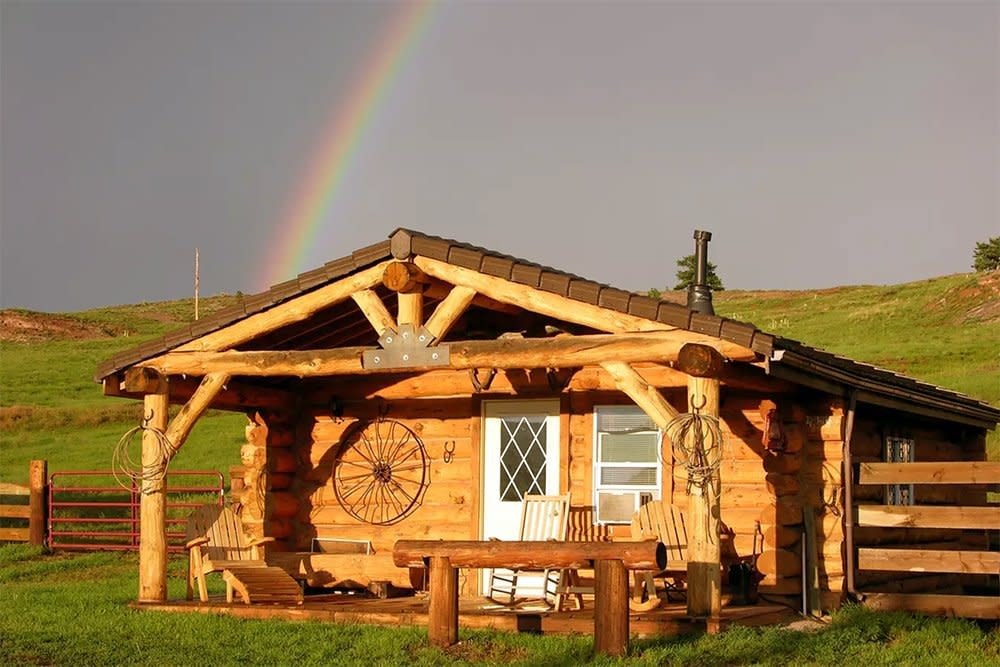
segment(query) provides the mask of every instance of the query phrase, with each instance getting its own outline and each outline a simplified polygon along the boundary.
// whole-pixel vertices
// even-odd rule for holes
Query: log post
[[[29,543],[36,546],[44,546],[46,529],[46,496],[47,474],[47,460],[32,460],[29,465]]]
[[[692,617],[709,619],[711,628],[713,621],[718,621],[721,611],[721,587],[720,496],[721,486],[718,473],[704,487],[692,485],[689,501],[689,549],[688,572],[688,614]],[[694,412],[696,408],[700,414],[717,418],[719,414],[719,380],[715,378],[690,377],[688,384],[689,411]],[[708,460],[718,459],[719,452],[707,452]],[[715,447],[719,447],[722,443],[705,441]]]
[[[614,656],[623,656],[627,653],[629,637],[628,572],[621,560],[614,559],[596,560],[594,564],[595,579],[594,648],[596,653]]]
[[[458,570],[452,566],[447,556],[430,556],[429,561],[429,589],[430,593],[428,623],[428,635],[430,645],[442,648],[454,645],[458,640]]]
[[[140,504],[139,602],[157,602],[166,600],[166,577],[167,551],[165,521],[165,478],[152,479],[153,473],[167,463],[160,441],[155,433],[148,429],[143,431],[142,444],[142,463],[143,475]],[[144,415],[149,418],[147,426],[165,433],[168,426],[169,392],[165,381],[158,386],[159,392],[146,394],[144,398]]]

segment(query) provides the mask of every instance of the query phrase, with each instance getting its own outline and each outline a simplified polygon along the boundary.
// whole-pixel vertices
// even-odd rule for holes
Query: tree
[[[677,267],[676,278],[678,282],[673,289],[678,290],[686,289],[696,281],[696,257],[693,253],[677,260]],[[707,284],[712,290],[719,291],[725,290],[723,284],[716,272],[716,267],[712,262],[707,262]]]
[[[974,253],[974,262],[973,266],[976,271],[991,271],[1000,269],[1000,237],[992,237],[988,241],[977,243]]]

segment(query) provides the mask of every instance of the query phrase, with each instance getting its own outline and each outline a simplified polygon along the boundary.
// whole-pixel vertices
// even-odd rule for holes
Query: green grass
[[[444,651],[428,648],[425,629],[238,619],[225,616],[136,611],[127,606],[136,597],[136,556],[108,553],[46,555],[34,547],[0,546],[0,664],[102,665],[145,664],[154,665],[399,665],[501,664],[532,665],[621,664],[652,665],[899,665],[968,666],[997,664],[1000,659],[1000,630],[984,630],[972,622],[875,613],[851,606],[839,611],[829,625],[811,633],[779,628],[734,628],[719,636],[704,635],[634,641],[628,658],[620,661],[592,657],[592,640],[585,636],[555,637],[462,630],[460,646]],[[168,594],[173,600],[184,596],[184,562],[176,557],[169,563]],[[211,592],[222,593],[221,577],[211,578]]]

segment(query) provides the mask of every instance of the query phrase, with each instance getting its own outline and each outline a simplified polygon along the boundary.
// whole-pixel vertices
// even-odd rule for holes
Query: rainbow
[[[263,276],[264,287],[286,279],[302,270],[307,253],[324,224],[329,220],[331,208],[336,201],[345,177],[354,162],[367,131],[402,67],[429,21],[436,0],[406,0],[396,13],[361,71],[344,102],[335,109],[319,144],[320,149],[310,161],[301,185],[292,199],[269,247],[274,249],[264,263]]]

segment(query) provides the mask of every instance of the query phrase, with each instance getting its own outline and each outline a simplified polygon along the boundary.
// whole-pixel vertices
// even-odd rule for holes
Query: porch
[[[136,609],[183,613],[207,613],[257,619],[313,620],[337,623],[427,627],[429,623],[428,596],[424,594],[408,597],[386,599],[368,598],[332,593],[307,595],[302,605],[290,605],[226,603],[224,595],[212,596],[208,603],[192,601],[134,602],[130,605]],[[523,632],[539,634],[592,634],[594,629],[594,600],[586,600],[582,610],[556,612],[540,605],[509,609],[484,598],[462,598],[459,602],[459,626],[463,629],[490,629],[509,632]],[[667,604],[651,611],[629,614],[630,634],[638,638],[676,636],[707,631],[706,622],[688,617],[686,604],[682,601]],[[759,626],[789,622],[797,617],[797,613],[787,607],[762,601],[755,605],[733,606],[724,596],[719,628],[709,628],[713,631],[722,630],[734,625]]]

